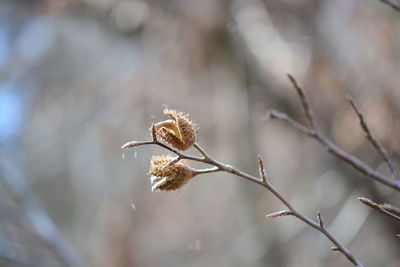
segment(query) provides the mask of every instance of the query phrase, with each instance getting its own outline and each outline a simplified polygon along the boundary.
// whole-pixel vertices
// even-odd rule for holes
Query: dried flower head
[[[187,115],[177,111],[169,109],[165,109],[163,113],[171,119],[164,121],[158,123],[154,125],[157,137],[159,137],[164,141],[177,149],[182,150],[186,150],[196,142],[196,128],[195,124],[188,119]]]
[[[160,156],[152,156],[150,168],[149,172],[151,176],[152,191],[168,191],[175,190],[181,187],[188,182],[191,178],[193,178],[195,173],[193,169],[188,166],[185,160],[181,160],[167,168],[168,169],[163,169],[164,166],[174,159],[174,157],[169,155],[164,155]]]

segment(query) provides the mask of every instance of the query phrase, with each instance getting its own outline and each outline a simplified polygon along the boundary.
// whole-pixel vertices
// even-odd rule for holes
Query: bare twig
[[[306,95],[303,89],[299,86],[297,82],[292,75],[288,74],[287,75],[287,76],[295,89],[297,92],[300,98],[303,108],[305,112],[311,128],[317,131],[317,124],[313,114],[313,112],[310,105]]]
[[[381,204],[381,206],[386,210],[390,212],[399,216],[400,216],[400,208],[395,206],[391,204],[385,203]]]
[[[215,172],[219,172],[221,170],[217,167],[211,167],[213,168],[201,169],[195,170],[194,173],[195,175],[194,176],[201,174],[203,174]]]
[[[259,172],[261,179],[264,183],[267,183],[267,180],[266,173],[263,161],[260,155],[258,155]]]
[[[282,201],[292,214],[287,214],[277,215],[280,214],[275,212],[276,216],[269,216],[272,217],[278,217],[284,215],[290,215],[294,216],[318,231],[325,235],[335,246],[335,250],[337,250],[347,257],[347,259],[351,262],[356,266],[363,266],[361,262],[354,256],[352,254],[340,241],[338,241],[334,235],[328,231],[324,224],[322,217],[318,211],[317,213],[318,223],[312,220],[295,209],[271,184],[269,182],[261,184],[266,188],[279,199]],[[260,166],[264,165],[262,160],[263,159],[259,158]]]
[[[186,159],[204,163],[214,166],[214,168],[198,170],[194,174],[201,174],[221,171],[233,174],[260,185],[267,189],[269,191],[283,203],[289,210],[286,210],[269,214],[267,217],[271,218],[290,215],[294,216],[326,236],[342,254],[346,256],[348,260],[356,266],[363,266],[361,262],[339,241],[325,228],[322,219],[318,212],[318,223],[305,216],[294,208],[267,180],[263,160],[259,155],[258,159],[261,179],[241,171],[229,165],[220,162],[210,157],[197,143],[193,146],[203,157],[198,157],[181,153],[173,148],[158,141],[154,136],[152,141],[135,142],[130,142],[122,146],[122,148],[128,148],[137,146],[154,144],[163,147],[176,154],[181,159]]]
[[[400,222],[400,217],[393,213],[389,211],[382,207],[382,205],[376,203],[368,199],[363,197],[359,197],[358,200],[359,200],[364,204],[380,212],[381,213],[386,215]]]
[[[320,227],[324,227],[324,222],[322,217],[319,211],[317,211],[317,217]]]
[[[274,218],[278,217],[285,216],[293,215],[293,212],[289,210],[281,210],[283,211],[274,212],[266,215],[267,218]]]
[[[395,10],[400,11],[400,2],[399,2],[395,0],[378,0],[381,2],[388,5],[394,9]]]
[[[286,114],[273,110],[269,112],[272,119],[277,119],[282,120],[286,122],[292,127],[306,135],[307,135],[315,139],[324,146],[328,149],[328,152],[334,155],[368,177],[376,181],[394,189],[400,191],[400,181],[395,181],[373,169],[367,164],[356,157],[346,152],[330,140],[323,135],[317,128],[313,128],[307,127],[301,124]],[[301,101],[309,121],[312,122],[314,119],[306,96],[303,89],[301,89],[293,77],[289,75],[289,78],[297,92]],[[314,125],[316,125],[315,121]],[[313,125],[313,123],[309,124]]]
[[[369,141],[382,157],[387,164],[393,176],[395,177],[395,169],[392,161],[390,160],[386,150],[378,141],[373,135],[368,126],[360,110],[356,104],[350,96],[347,96],[347,98],[353,108],[359,119],[360,123],[361,126],[366,135],[366,136]]]

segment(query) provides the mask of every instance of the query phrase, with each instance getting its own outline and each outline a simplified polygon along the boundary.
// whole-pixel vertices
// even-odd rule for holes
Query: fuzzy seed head
[[[194,175],[194,170],[188,166],[185,160],[181,160],[167,168],[163,170],[164,166],[174,159],[174,157],[169,155],[164,155],[160,156],[152,156],[150,168],[149,172],[151,176],[152,191],[169,191],[178,189],[188,182]]]
[[[197,138],[196,133],[196,127],[194,123],[189,120],[188,116],[180,112],[173,110],[169,109],[165,109],[163,113],[171,119],[164,121],[158,123],[154,125],[156,132],[157,137],[159,137],[165,142],[170,145],[179,150],[186,150],[195,143]]]

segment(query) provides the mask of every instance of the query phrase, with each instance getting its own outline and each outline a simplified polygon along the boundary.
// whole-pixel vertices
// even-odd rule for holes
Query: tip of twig
[[[151,129],[152,140],[155,141],[157,140],[155,126],[153,122],[152,125],[150,129]]]
[[[289,80],[293,85],[297,85],[297,81],[295,79],[291,74],[287,74],[287,76]]]
[[[134,147],[136,143],[135,141],[130,141],[132,142],[128,142],[121,146],[122,149],[131,148],[129,147]]]
[[[345,96],[348,101],[354,103],[354,101],[351,95],[347,94]]]
[[[337,251],[341,250],[337,247],[331,247],[331,249],[330,247],[331,251]]]
[[[267,110],[265,114],[262,118],[263,121],[268,121],[272,119],[272,110]]]
[[[264,169],[264,163],[262,158],[260,154],[257,155],[259,166],[260,168]]]
[[[374,206],[374,202],[373,202],[370,200],[366,198],[362,197],[358,197],[358,200],[362,202],[364,204],[368,206],[372,207]]]
[[[317,211],[317,218],[320,226],[323,227],[324,227],[324,224],[323,219],[320,213],[320,211]]]
[[[287,210],[284,210],[280,211],[268,214],[267,216],[266,214],[266,218],[274,218],[284,216],[292,215],[293,213],[291,211]]]
[[[347,95],[346,94],[346,99],[348,100],[350,104],[356,112],[359,117],[358,113],[359,114],[360,113],[359,109],[354,100],[352,97],[353,96]]]
[[[267,179],[264,163],[262,158],[261,155],[258,154],[257,157],[258,155],[258,161],[260,177],[264,183],[267,183]]]

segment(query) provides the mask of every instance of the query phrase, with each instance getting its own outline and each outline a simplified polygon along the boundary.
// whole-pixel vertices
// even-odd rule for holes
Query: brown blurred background
[[[155,147],[142,147],[124,152],[119,148],[125,141],[150,139],[148,130],[152,122],[163,120],[162,109],[168,107],[187,112],[199,126],[199,143],[215,158],[255,175],[257,171],[256,154],[263,154],[271,182],[300,210],[312,217],[320,210],[333,233],[367,266],[400,266],[400,226],[390,219],[370,210],[357,201],[358,196],[399,205],[399,194],[366,178],[329,154],[313,140],[301,135],[283,123],[264,120],[268,108],[281,109],[304,123],[300,102],[285,75],[290,72],[305,87],[321,128],[331,138],[347,151],[356,155],[373,167],[387,174],[388,170],[379,156],[366,141],[354,113],[345,98],[346,93],[352,95],[362,110],[373,132],[398,163],[400,152],[400,13],[376,0],[233,0],[229,1],[205,0],[1,0],[0,8],[0,266],[194,266],[351,266],[343,256],[328,249],[331,245],[325,237],[293,218],[266,219],[264,215],[284,208],[272,195],[256,185],[228,174],[216,173],[197,177],[179,191],[166,193],[151,193],[148,174],[149,156],[167,152]]]

